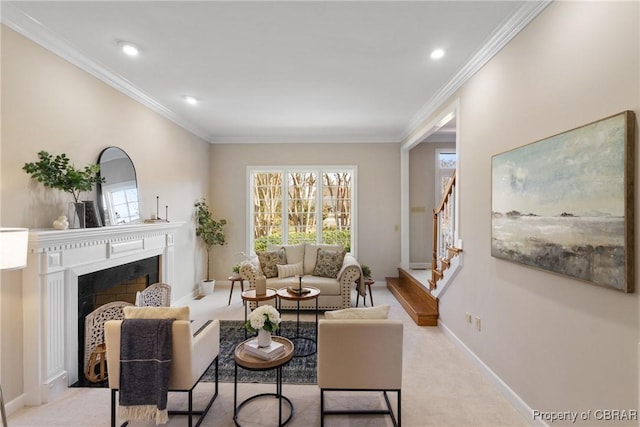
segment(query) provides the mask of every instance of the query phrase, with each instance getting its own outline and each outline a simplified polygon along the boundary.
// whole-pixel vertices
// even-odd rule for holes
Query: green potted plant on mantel
[[[88,164],[82,169],[76,169],[74,165],[70,163],[70,159],[64,153],[59,155],[54,156],[45,151],[40,151],[38,154],[39,161],[26,163],[22,169],[31,176],[46,187],[57,189],[61,190],[72,195],[74,201],[69,213],[69,223],[72,228],[83,228],[85,224],[85,204],[79,200],[81,193],[91,191],[96,184],[104,182],[103,178],[99,175],[100,168],[98,164]]]
[[[223,229],[227,222],[225,219],[215,220],[204,198],[202,198],[195,203],[196,211],[196,236],[200,237],[205,246],[207,254],[207,268],[206,279],[202,281],[200,292],[202,294],[208,294],[212,293],[215,285],[215,280],[211,279],[210,257],[213,247],[217,245],[225,245],[225,235]]]

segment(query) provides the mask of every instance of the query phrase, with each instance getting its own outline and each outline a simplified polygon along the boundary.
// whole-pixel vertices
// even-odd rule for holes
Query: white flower
[[[256,331],[262,329],[272,332],[276,331],[279,327],[279,323],[281,322],[280,313],[273,307],[269,305],[263,305],[258,307],[249,314],[245,328],[251,331]]]

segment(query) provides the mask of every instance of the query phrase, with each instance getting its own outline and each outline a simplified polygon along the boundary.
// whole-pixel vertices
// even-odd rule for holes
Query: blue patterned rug
[[[221,320],[220,326],[219,382],[234,382],[234,348],[245,339],[244,321],[235,321]],[[316,353],[305,357],[294,357],[288,364],[283,367],[283,383],[294,384],[317,384],[316,369]],[[276,371],[249,371],[238,367],[238,382],[251,383],[276,383]],[[307,354],[315,350],[315,343],[308,340],[295,340],[296,354]],[[290,338],[296,334],[296,323],[292,321],[283,321],[277,334]],[[300,322],[300,336],[311,337],[315,340],[316,326],[315,322]],[[208,382],[214,381],[215,368],[212,364],[201,380]]]

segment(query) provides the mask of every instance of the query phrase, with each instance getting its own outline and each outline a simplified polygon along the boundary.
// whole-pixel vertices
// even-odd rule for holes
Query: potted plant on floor
[[[361,268],[363,276],[364,280],[371,279],[371,275],[372,273],[370,267],[364,264],[361,264]]]
[[[91,191],[96,184],[104,182],[103,178],[99,175],[100,168],[98,164],[88,164],[82,169],[76,169],[74,165],[70,164],[70,160],[64,153],[59,155],[54,156],[45,151],[38,152],[39,161],[26,163],[22,169],[31,176],[46,187],[58,189],[70,194],[74,197],[74,201],[69,211],[69,223],[72,228],[84,228],[85,220],[85,202],[79,200],[81,193]]]
[[[196,211],[196,236],[200,237],[205,246],[207,254],[207,268],[206,279],[202,281],[200,292],[202,294],[208,294],[212,293],[216,282],[211,277],[210,258],[213,247],[217,245],[225,245],[225,235],[223,229],[227,222],[225,219],[215,220],[204,198],[202,198],[195,203]]]

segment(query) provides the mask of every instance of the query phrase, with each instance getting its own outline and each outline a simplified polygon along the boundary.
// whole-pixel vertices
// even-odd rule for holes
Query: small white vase
[[[263,329],[259,329],[258,332],[258,347],[264,348],[265,347],[269,347],[271,343],[272,338],[271,336],[271,332],[267,331]]]

